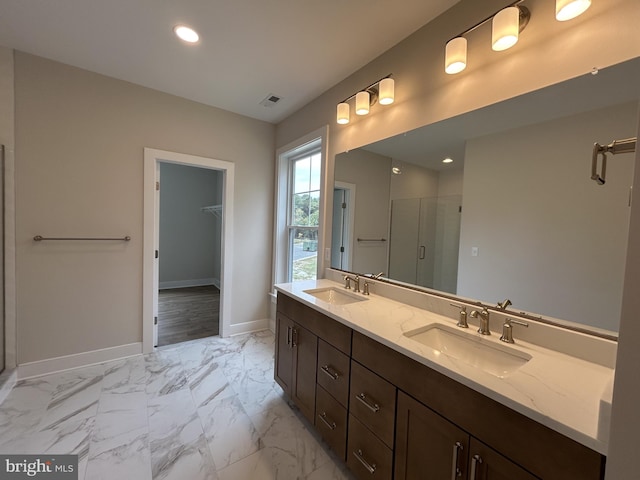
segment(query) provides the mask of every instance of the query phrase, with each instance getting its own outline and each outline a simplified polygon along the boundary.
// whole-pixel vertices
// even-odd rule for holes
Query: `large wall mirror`
[[[640,58],[574,79],[341,154],[336,155],[331,267],[361,274],[383,274],[384,278],[490,304],[510,298],[513,312],[577,323],[597,331],[618,332],[628,234],[634,154],[628,153],[608,157],[606,184],[600,185],[590,179],[593,145],[637,136],[640,93]]]

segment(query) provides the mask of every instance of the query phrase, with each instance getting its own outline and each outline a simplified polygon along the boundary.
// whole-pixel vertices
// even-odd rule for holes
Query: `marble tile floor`
[[[79,455],[79,480],[161,480],[159,479],[201,480],[349,480],[353,478],[294,409],[288,405],[279,386],[273,381],[274,336],[270,331],[228,338],[210,337],[160,348],[153,353],[31,379],[19,381],[0,407],[0,454],[72,453]]]

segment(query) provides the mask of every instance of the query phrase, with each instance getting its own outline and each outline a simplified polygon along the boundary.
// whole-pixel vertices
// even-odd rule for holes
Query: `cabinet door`
[[[275,361],[274,378],[288,396],[291,396],[292,391],[293,353],[293,345],[292,340],[294,324],[288,317],[278,312],[276,316],[276,331],[275,354]]]
[[[469,448],[469,437],[467,433],[401,391],[398,392],[396,433],[395,468],[395,480],[463,480],[467,478],[467,460]]]
[[[292,338],[294,362],[293,363],[293,376],[291,398],[308,420],[314,424],[315,410],[316,384],[317,352],[318,337],[308,330],[295,323],[293,325]]]
[[[469,480],[536,480],[538,478],[489,447],[476,439],[472,437],[470,442],[469,457],[470,467]]]

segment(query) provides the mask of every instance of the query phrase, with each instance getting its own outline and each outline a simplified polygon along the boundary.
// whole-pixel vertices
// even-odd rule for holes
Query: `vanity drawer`
[[[390,480],[392,476],[393,452],[365,426],[357,419],[353,415],[349,415],[349,428],[347,452],[347,465],[359,480],[380,479],[386,479]]]
[[[348,408],[349,377],[350,371],[350,358],[326,342],[320,339],[318,345],[317,383],[320,385],[340,403],[343,407]]]
[[[396,387],[358,363],[352,360],[351,365],[350,400],[349,411],[382,440],[388,447],[393,448],[396,404]]]
[[[316,392],[316,415],[315,422],[316,428],[326,442],[338,455],[342,460],[345,460],[345,454],[347,435],[347,410],[341,405],[325,390],[319,385]]]

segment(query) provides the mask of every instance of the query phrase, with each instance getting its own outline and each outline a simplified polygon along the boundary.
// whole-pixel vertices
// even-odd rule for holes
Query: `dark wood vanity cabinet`
[[[275,379],[308,420],[313,422],[315,414],[316,388],[317,336],[283,314],[278,313],[276,320],[276,332],[277,338]]]
[[[333,450],[344,459],[346,450],[348,393],[350,373],[351,329],[285,295],[278,295],[276,325],[275,380],[304,415],[316,428]]]
[[[275,379],[327,443],[344,460],[358,479],[432,480],[603,480],[605,457],[569,438],[358,332],[283,294],[279,294],[276,321],[276,354]]]
[[[457,477],[463,480],[525,479],[562,480],[602,480],[604,476],[605,457],[577,442],[515,411],[360,333],[353,332],[352,358],[398,387],[399,395],[404,392],[422,406],[463,431],[470,437],[466,468],[468,477]],[[405,442],[409,449],[417,442],[425,442],[416,429],[409,433],[405,432],[413,421],[405,409],[399,407],[397,414],[395,459],[397,467],[397,478],[429,478],[422,476],[412,477],[399,475],[402,470],[401,464],[415,465],[416,457],[410,453],[402,453],[400,444],[403,436],[409,440]],[[443,451],[450,451],[446,455],[450,468],[446,478],[451,478],[453,444],[447,439]],[[476,458],[476,479],[471,474],[474,455],[480,455],[482,463]],[[420,410],[413,404],[415,413]],[[402,426],[402,418],[408,425]],[[414,419],[427,417],[417,415]]]
[[[434,412],[426,406],[400,391],[398,397],[396,436],[395,467],[394,479],[399,480],[432,480],[451,479],[472,480],[536,480],[536,477],[471,436],[465,431]]]

